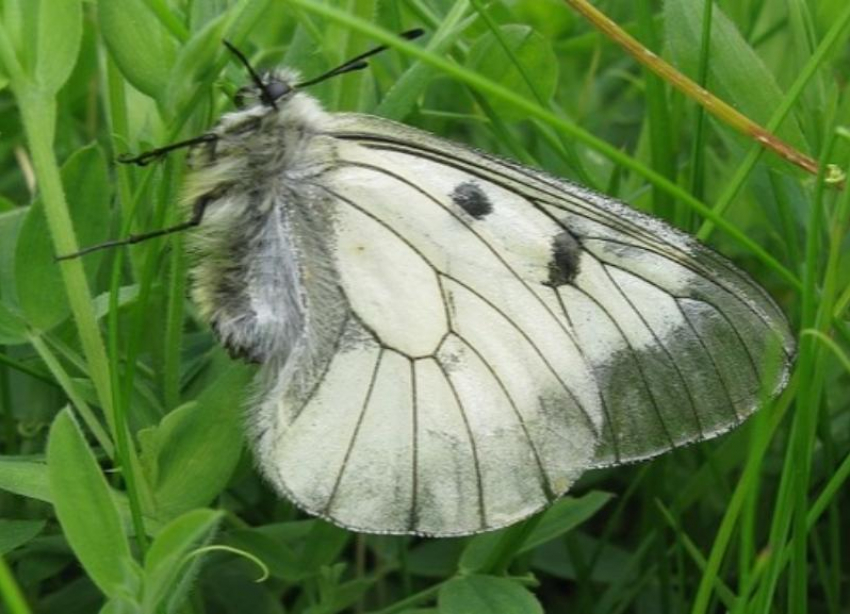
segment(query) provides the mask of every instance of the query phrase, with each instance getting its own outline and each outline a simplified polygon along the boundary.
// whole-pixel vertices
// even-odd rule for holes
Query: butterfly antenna
[[[294,87],[305,87],[317,84],[332,77],[366,68],[368,64],[365,60],[388,49],[389,45],[381,45],[357,56],[347,61],[341,65],[319,76],[304,82],[299,83]],[[421,36],[426,32],[422,29],[418,28],[401,33],[400,37],[407,40],[413,40]]]
[[[277,109],[275,100],[268,90],[266,85],[260,76],[252,66],[244,54],[227,40],[222,40],[223,44],[237,57],[247,70],[252,80],[261,93],[261,101],[265,104],[269,105]]]

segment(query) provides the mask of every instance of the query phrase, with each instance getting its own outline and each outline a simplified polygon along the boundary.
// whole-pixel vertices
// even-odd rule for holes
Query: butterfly
[[[568,490],[586,470],[640,460],[726,432],[785,386],[795,347],[785,316],[768,294],[730,261],[664,222],[575,184],[381,117],[325,111],[304,87],[363,66],[371,51],[314,80],[304,81],[290,68],[258,74],[238,50],[229,46],[250,72],[252,82],[236,95],[241,108],[226,115],[204,135],[126,160],[143,164],[179,147],[191,147],[185,199],[191,208],[187,222],[127,241],[189,228],[192,298],[222,344],[232,355],[261,364],[250,406],[250,435],[260,470],[277,491],[308,512],[356,531],[437,536],[462,535],[504,527],[545,508]]]

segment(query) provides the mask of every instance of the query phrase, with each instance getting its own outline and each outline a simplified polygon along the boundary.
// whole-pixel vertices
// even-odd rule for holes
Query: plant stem
[[[4,558],[0,555],[0,595],[2,595],[3,601],[7,607],[9,614],[31,614],[31,611],[7,563]]]

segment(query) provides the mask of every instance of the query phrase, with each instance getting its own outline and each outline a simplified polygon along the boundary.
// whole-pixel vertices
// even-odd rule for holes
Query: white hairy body
[[[785,384],[793,346],[784,316],[764,291],[725,259],[660,221],[582,188],[377,117],[326,113],[308,94],[290,91],[273,106],[261,103],[225,116],[211,132],[219,138],[193,148],[186,202],[205,202],[203,221],[191,234],[193,300],[230,353],[263,365],[250,411],[251,435],[260,468],[276,489],[304,509],[354,530],[455,536],[504,526],[536,512],[564,493],[587,468],[637,460],[726,431],[755,410],[763,390],[773,395]],[[272,78],[290,84],[295,76],[284,71]]]

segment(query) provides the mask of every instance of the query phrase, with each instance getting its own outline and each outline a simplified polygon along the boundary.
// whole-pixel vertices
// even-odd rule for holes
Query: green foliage
[[[242,406],[249,379],[245,369],[237,365],[224,373],[193,401],[176,408],[162,418],[158,425],[140,431],[138,435],[142,454],[140,459],[146,480],[150,487],[154,499],[151,514],[159,518],[171,518],[181,513],[210,503],[226,486],[241,456],[242,450],[242,424],[240,412],[233,410]]]
[[[177,43],[167,30],[165,26],[150,9],[143,0],[130,0],[125,2],[103,2],[98,4],[97,11],[100,33],[113,61],[118,65],[127,81],[140,91],[156,99],[166,94],[171,68],[175,63],[177,52]]]
[[[440,590],[438,602],[440,613],[467,614],[542,614],[542,608],[530,591],[514,582],[499,577],[475,575],[468,575],[449,580]]]
[[[58,292],[52,301],[44,301],[44,288],[61,287],[62,281],[61,273],[57,266],[42,202],[36,200],[30,207],[20,229],[16,244],[15,269],[16,293],[19,305],[29,325],[43,331],[49,330],[70,316],[70,307],[64,294]],[[83,244],[91,244],[106,241],[109,223],[110,189],[108,183],[108,172],[104,156],[97,146],[87,146],[76,151],[63,166],[61,170],[63,184],[74,225]],[[91,282],[103,254],[94,254],[84,264]]]
[[[850,192],[826,188],[734,132],[647,71],[560,1],[220,0],[1,0],[0,5],[0,560],[0,593],[9,612],[208,613],[533,614],[543,612],[841,613],[850,604],[850,572],[846,555],[850,428],[847,308],[850,303]],[[536,517],[495,533],[447,540],[357,535],[305,515],[267,489],[243,448],[245,402],[253,369],[226,359],[185,298],[186,262],[178,236],[57,264],[52,257],[116,236],[160,228],[180,218],[179,193],[185,162],[182,152],[141,170],[112,164],[117,155],[194,136],[232,107],[227,98],[247,77],[218,42],[231,39],[261,66],[290,62],[309,78],[378,43],[398,46],[374,59],[370,69],[330,80],[311,90],[332,110],[367,110],[594,186],[693,231],[708,220],[701,234],[765,285],[804,335],[789,390],[735,433],[637,465],[589,472],[563,500]],[[847,133],[850,9],[844,1],[717,0],[707,23],[704,2],[642,0],[636,3],[596,2],[611,18],[680,69],[814,158],[847,170],[850,151]],[[392,33],[419,26],[429,30],[426,38],[399,46]]]
[[[720,11],[714,11],[712,15],[708,71],[706,82],[714,93],[760,124],[766,125],[772,114],[781,104],[783,93],[778,86],[776,78],[757,53],[741,35],[733,22]],[[696,76],[702,50],[692,42],[699,39],[702,31],[703,1],[681,0],[667,0],[663,15],[666,23],[667,41],[671,57],[680,70],[691,77]],[[803,151],[810,150],[796,118],[792,116],[776,134]]]
[[[50,430],[47,447],[48,476],[53,505],[64,535],[90,578],[108,597],[120,593],[124,578],[132,563],[129,546],[113,496],[91,450],[86,443],[81,431],[68,410],[63,410],[56,417]]]
[[[527,98],[536,99],[545,104],[554,94],[557,81],[557,60],[551,45],[548,40],[528,26],[513,24],[499,27],[485,33],[472,44],[465,65],[478,73],[496,81]],[[492,110],[507,121],[515,121],[523,118],[523,113],[514,109],[511,105],[496,101],[492,103]]]

